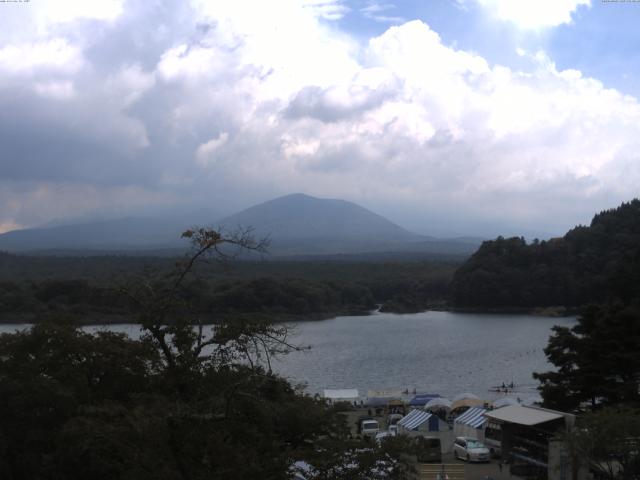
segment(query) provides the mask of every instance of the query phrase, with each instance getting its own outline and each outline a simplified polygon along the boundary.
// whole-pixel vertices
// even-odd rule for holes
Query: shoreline
[[[562,318],[579,315],[581,309],[577,307],[568,308],[563,306],[549,307],[523,308],[508,307],[490,308],[458,307],[439,305],[417,311],[386,311],[382,305],[375,310],[361,311],[350,311],[320,312],[304,314],[271,314],[258,312],[237,314],[240,316],[249,317],[254,315],[258,317],[270,318],[275,323],[282,323],[312,321],[321,321],[343,316],[369,316],[378,313],[386,313],[400,315],[422,313],[432,311],[437,311],[457,313],[465,313],[507,315],[528,315],[555,318]],[[0,325],[32,325],[48,319],[67,316],[80,326],[116,325],[121,324],[138,324],[134,315],[116,314],[108,314],[93,312],[85,314],[58,312],[50,312],[46,313],[0,313]],[[226,315],[201,314],[197,316],[204,325],[215,325],[220,322],[215,320]],[[225,314],[231,316],[235,314]]]

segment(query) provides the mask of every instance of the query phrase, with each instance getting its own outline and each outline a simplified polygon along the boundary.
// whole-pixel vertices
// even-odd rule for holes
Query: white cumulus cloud
[[[214,155],[217,150],[221,147],[226,144],[229,137],[228,132],[222,132],[219,136],[210,140],[209,141],[198,146],[196,153],[196,159],[200,164],[205,165],[214,160]]]
[[[582,6],[590,7],[592,0],[476,0],[481,6],[487,9],[499,20],[512,22],[522,29],[538,29],[548,27],[555,27],[562,24],[571,23],[573,14]]]
[[[136,18],[121,14],[114,22],[105,21],[110,35],[97,34],[63,23],[54,37],[22,39],[0,48],[0,69],[11,79],[0,93],[12,120],[0,129],[5,158],[20,158],[21,162],[0,163],[0,180],[48,185],[44,199],[79,198],[79,192],[96,192],[92,209],[115,198],[108,192],[126,191],[133,205],[184,197],[195,203],[218,201],[239,206],[293,191],[354,200],[388,214],[412,215],[416,226],[427,210],[457,219],[494,219],[540,225],[548,221],[549,207],[563,220],[636,196],[640,177],[640,106],[638,101],[575,69],[559,69],[545,52],[520,52],[523,68],[493,64],[479,54],[448,46],[434,29],[418,19],[395,26],[363,42],[340,30],[330,19],[344,13],[342,2],[284,0],[276,2],[239,1],[182,3],[179,17],[168,9],[161,22],[180,21],[162,32],[145,21],[156,8],[141,1]],[[537,27],[567,23],[585,1],[529,2],[539,9],[530,17]],[[14,197],[22,206],[3,210],[12,213],[0,221],[28,225],[38,202],[35,188]],[[510,7],[495,0],[479,0],[504,20],[517,21]],[[118,19],[125,18],[138,28],[132,38],[118,29]],[[389,3],[371,4],[368,13],[393,12]],[[111,48],[119,33],[128,48]],[[74,210],[72,201],[60,204]]]
[[[83,62],[81,50],[63,38],[55,38],[45,41],[6,45],[0,49],[0,70],[13,74],[30,74],[39,71],[74,73],[81,67]]]

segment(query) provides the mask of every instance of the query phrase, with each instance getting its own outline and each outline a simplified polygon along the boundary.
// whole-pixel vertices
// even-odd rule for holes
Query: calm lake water
[[[299,322],[294,325],[296,342],[312,347],[309,351],[292,353],[274,364],[276,369],[294,382],[305,382],[309,392],[316,393],[325,388],[358,388],[362,396],[370,389],[404,389],[441,394],[450,398],[458,393],[471,392],[483,398],[494,399],[495,395],[488,392],[490,386],[513,382],[519,386],[518,393],[522,398],[538,394],[531,374],[535,371],[545,371],[551,368],[543,352],[554,325],[572,325],[576,321],[572,318],[553,318],[524,315],[467,314],[432,311],[416,314],[390,314],[380,313],[364,317],[340,317],[320,322]]]
[[[482,398],[493,399],[497,395],[487,392],[490,386],[513,382],[518,385],[517,395],[524,398],[536,395],[535,383],[531,376],[533,371],[545,371],[551,368],[543,352],[554,324],[568,326],[576,322],[574,318],[553,318],[524,315],[467,314],[431,311],[417,314],[396,314],[376,313],[370,316],[338,317],[329,320],[291,323],[294,344],[311,346],[310,350],[292,353],[274,362],[274,369],[295,383],[306,383],[308,393],[317,393],[326,388],[358,388],[362,396],[372,389],[415,389],[419,392],[438,393],[449,398],[464,391],[474,393]],[[139,335],[139,325],[115,325],[107,328],[127,333],[134,338]],[[0,332],[14,331],[20,325],[0,325]],[[106,327],[89,327],[89,331]]]

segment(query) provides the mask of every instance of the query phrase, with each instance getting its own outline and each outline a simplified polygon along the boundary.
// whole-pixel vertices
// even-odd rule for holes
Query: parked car
[[[461,459],[471,462],[473,461],[478,462],[488,462],[490,459],[490,451],[484,444],[475,438],[467,437],[457,437],[454,442],[454,458]]]
[[[441,442],[439,438],[435,437],[424,437],[420,436],[415,438],[416,446],[416,453],[417,461],[421,463],[432,462],[440,463],[442,461],[441,450]]]
[[[398,421],[402,419],[404,417],[400,414],[397,414],[393,413],[389,415],[387,419],[388,431],[392,432],[394,435],[397,434],[398,429],[397,426]]]
[[[367,436],[374,437],[380,430],[378,421],[373,419],[364,419],[360,421],[359,427],[359,431],[363,436]]]
[[[375,436],[376,443],[379,445],[382,443],[385,438],[387,438],[395,436],[395,434],[394,434],[389,431],[380,431],[382,432],[378,432]]]

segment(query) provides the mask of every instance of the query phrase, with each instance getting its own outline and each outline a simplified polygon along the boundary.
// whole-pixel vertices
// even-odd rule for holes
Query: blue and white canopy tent
[[[472,407],[459,416],[454,421],[454,434],[456,437],[461,436],[475,438],[481,441],[484,441],[484,428],[487,420],[485,416],[486,410],[483,408]]]
[[[436,433],[444,430],[448,430],[448,425],[439,418],[438,416],[422,410],[415,409],[398,421],[398,433],[409,433],[428,434],[430,431]]]

